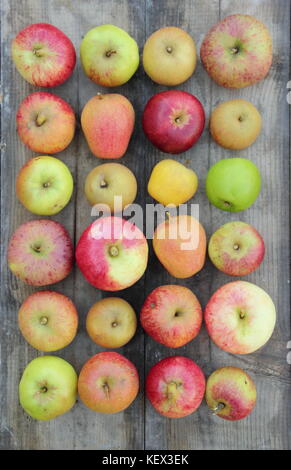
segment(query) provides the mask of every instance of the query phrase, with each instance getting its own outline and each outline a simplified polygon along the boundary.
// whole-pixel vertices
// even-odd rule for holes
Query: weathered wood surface
[[[290,2],[279,0],[158,0],[85,0],[81,2],[70,0],[2,0],[1,57],[2,62],[1,165],[1,330],[0,449],[284,449],[291,448],[291,386],[290,367],[287,363],[287,343],[290,339],[289,276],[289,107],[286,101],[290,50]],[[266,241],[267,255],[263,265],[247,279],[266,289],[273,298],[278,310],[277,327],[269,343],[258,353],[241,357],[224,353],[211,343],[204,328],[195,340],[177,352],[195,359],[207,375],[216,368],[229,364],[245,368],[253,377],[258,387],[258,402],[253,414],[241,422],[230,423],[210,415],[204,403],[197,412],[182,420],[170,420],[157,415],[144,397],[143,388],[144,376],[152,365],[161,358],[178,353],[158,345],[139,329],[135,338],[121,351],[137,365],[141,379],[141,393],[129,409],[117,415],[105,416],[90,412],[79,401],[71,412],[49,423],[35,422],[24,413],[18,403],[18,382],[25,365],[39,353],[25,343],[17,328],[17,310],[26,296],[33,291],[11,275],[6,264],[6,250],[9,237],[19,224],[35,217],[24,209],[15,198],[15,177],[22,164],[34,155],[18,140],[15,127],[15,112],[21,100],[29,93],[36,90],[22,79],[11,62],[10,41],[16,33],[30,23],[42,21],[56,25],[70,37],[78,52],[82,36],[93,26],[104,23],[113,23],[125,29],[137,40],[141,50],[147,36],[160,27],[168,25],[181,26],[192,35],[199,49],[203,36],[211,26],[226,15],[239,12],[253,14],[267,24],[274,40],[274,60],[270,74],[263,82],[240,91],[225,90],[211,81],[199,62],[193,77],[180,87],[198,96],[204,105],[208,117],[212,108],[221,101],[234,97],[242,97],[253,102],[262,113],[264,125],[262,134],[252,148],[235,154],[252,159],[261,170],[263,181],[262,192],[255,204],[246,212],[230,215],[210,206],[205,195],[204,184],[208,168],[216,161],[234,154],[219,147],[211,140],[207,128],[196,147],[176,158],[196,170],[201,185],[193,201],[200,204],[200,218],[209,235],[225,221],[240,219],[255,225]],[[137,115],[135,133],[123,162],[135,172],[139,183],[138,203],[152,202],[146,192],[146,181],[154,164],[165,156],[146,141],[141,129],[140,118],[143,107],[150,96],[165,88],[152,83],[141,68],[129,83],[117,89],[133,102]],[[75,182],[74,197],[70,204],[54,218],[66,226],[75,241],[92,220],[83,190],[86,174],[99,163],[90,153],[80,130],[69,148],[58,155],[72,170]],[[230,278],[220,273],[208,262],[202,272],[187,281],[177,281],[169,276],[151,253],[149,268],[143,279],[121,294],[139,311],[143,299],[153,288],[165,283],[179,283],[192,288],[204,306],[212,293]],[[52,288],[70,296],[76,303],[80,316],[80,325],[77,337],[71,345],[57,354],[71,362],[79,372],[83,363],[98,350],[84,332],[84,320],[88,308],[103,294],[87,284],[76,268],[68,278]],[[52,90],[70,103],[78,115],[88,99],[101,89],[86,78],[79,64],[66,84]]]

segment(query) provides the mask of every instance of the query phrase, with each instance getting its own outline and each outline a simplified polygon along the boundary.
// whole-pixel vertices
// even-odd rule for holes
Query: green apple
[[[66,361],[56,356],[41,356],[31,361],[26,367],[23,373],[19,386],[19,395],[20,403],[24,410],[32,417],[39,420],[49,420],[67,412],[72,408],[76,401],[77,393],[77,375],[73,367]]]
[[[73,178],[67,166],[60,160],[54,157],[48,156],[34,157],[23,166],[18,174],[16,182],[16,193],[18,198],[24,207],[34,214],[43,215],[53,215],[61,211],[67,204],[71,197],[73,189]]]
[[[85,73],[91,80],[100,85],[109,87],[113,87],[121,85],[127,82],[137,70],[139,63],[139,52],[137,43],[125,30],[111,24],[98,26],[88,31],[81,42],[80,51],[81,62]]]
[[[261,183],[261,179],[259,171],[255,164],[249,160],[244,158],[227,158],[219,161],[212,166],[208,173],[206,181],[206,191],[209,201],[218,208],[230,212],[238,212],[249,208],[254,202],[260,193]]]

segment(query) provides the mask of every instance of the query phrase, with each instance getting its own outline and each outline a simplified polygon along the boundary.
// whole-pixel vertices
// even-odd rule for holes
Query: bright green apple
[[[23,166],[18,174],[16,182],[16,193],[18,198],[25,208],[34,214],[43,215],[53,215],[61,211],[67,204],[71,197],[73,189],[73,178],[67,166],[60,160],[54,157],[48,156],[39,156],[31,159]]]
[[[98,26],[88,31],[81,43],[80,50],[81,62],[85,73],[94,82],[103,86],[112,87],[118,86],[127,82],[137,70],[139,63],[139,52],[137,43],[125,30],[111,24]]]
[[[77,393],[77,375],[73,367],[66,361],[56,356],[40,356],[30,362],[26,367],[23,373],[19,386],[19,395],[20,403],[24,410],[32,417],[39,420],[49,420],[67,412],[73,407],[76,401]]]
[[[206,181],[206,191],[208,198],[213,205],[222,210],[232,212],[238,212],[246,209],[252,205],[258,196],[261,188],[261,179],[259,171],[255,164],[249,160],[244,158],[227,158],[219,161],[212,166],[208,173]]]

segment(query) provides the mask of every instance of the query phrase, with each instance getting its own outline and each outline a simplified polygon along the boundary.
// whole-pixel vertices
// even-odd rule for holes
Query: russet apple
[[[100,352],[89,359],[84,365],[81,370],[78,381],[78,390],[81,401],[89,408],[96,412],[110,414],[119,412],[129,407],[136,397],[139,389],[139,379],[137,370],[133,363],[119,353],[113,352]]]
[[[43,286],[55,283],[61,281],[70,273],[73,263],[73,247],[72,242],[68,233],[64,226],[55,221],[47,219],[31,220],[19,226],[13,234],[9,242],[8,249],[8,265],[13,274],[19,278],[25,283],[36,286]]]
[[[206,249],[206,235],[204,229],[197,219],[191,216],[183,215],[179,215],[174,217],[171,216],[163,222],[159,224],[155,231],[153,238],[153,248],[156,255],[161,263],[172,276],[178,278],[187,278],[192,276],[201,270],[205,263]]]
[[[203,131],[205,123],[205,115],[203,107],[200,101],[193,95],[187,92],[179,90],[166,90],[158,93],[151,97],[147,103],[144,110],[142,120],[143,129],[146,135],[155,146],[164,152],[174,154],[180,153],[185,151],[192,147],[200,137]]]
[[[16,183],[16,194],[19,200],[27,210],[38,215],[54,215],[61,211],[68,203],[71,197],[73,189],[73,179],[70,171],[66,165],[60,160],[54,157],[48,156],[35,157],[28,161],[20,170],[17,176]]]
[[[74,112],[70,105],[61,98],[51,93],[43,92],[34,92],[29,95],[23,100],[18,109],[16,117],[16,121],[18,134],[22,142],[29,147],[32,151],[43,154],[54,154],[62,151],[69,145],[74,136],[76,121]]]
[[[147,297],[141,309],[140,318],[141,324],[144,330],[154,339],[165,346],[175,348],[180,347],[186,344],[197,336],[200,330],[202,322],[202,311],[201,306],[197,298],[190,289],[177,285],[164,285],[153,290]]]
[[[195,44],[192,38],[187,32],[180,28],[176,27],[164,27],[154,32],[147,40],[144,46],[143,53],[143,67],[148,76],[155,82],[162,85],[171,86],[179,85],[189,79],[195,70],[196,64],[196,49]]]
[[[85,183],[85,194],[88,200],[91,205],[102,204],[108,205],[112,213],[116,209],[121,210],[128,205],[132,204],[136,197],[137,191],[137,182],[134,173],[124,165],[117,163],[106,163],[97,166],[87,175]],[[116,197],[120,198],[120,207],[115,208],[115,205],[119,205],[119,201],[115,201]]]
[[[27,365],[24,371],[19,384],[19,397],[20,403],[24,410],[33,418],[39,420],[50,420],[69,411],[75,404],[77,397],[77,375],[74,369],[68,362],[61,358],[56,356],[42,356],[34,359]]]
[[[89,283],[99,289],[110,291],[115,291],[124,289],[131,286],[140,279],[146,270],[148,259],[148,246],[146,238],[138,227],[119,217],[114,217],[106,216],[98,219],[85,229],[79,240],[76,250],[76,261],[82,273]]]
[[[119,86],[127,82],[137,70],[139,63],[139,52],[137,43],[126,31],[114,25],[108,24],[93,27],[88,31],[81,42],[80,50],[81,62],[85,73],[91,80],[100,85],[107,87],[114,87]]]
[[[28,26],[19,32],[12,42],[12,57],[18,71],[25,80],[33,85],[41,87],[52,87],[60,85],[68,79],[72,73],[74,69],[76,61],[76,55],[74,47],[69,38],[61,31],[53,25],[45,23],[36,23]]]
[[[226,17],[210,29],[203,41],[200,52],[201,60],[207,72],[213,80],[220,85],[229,88],[242,88],[253,84],[263,79],[267,74],[271,66],[272,60],[272,40],[269,32],[265,25],[252,16],[243,14],[235,14]]]
[[[29,344],[40,351],[49,352],[58,350],[63,348],[70,344],[76,335],[78,324],[78,316],[77,311],[72,301],[64,295],[60,293],[51,291],[39,291],[32,294],[27,297],[22,304],[18,312],[18,323],[21,333]]]
[[[157,163],[153,169],[148,184],[148,192],[153,198],[165,206],[170,205],[178,206],[186,202],[196,193],[198,186],[198,179],[196,174],[193,170],[174,160],[166,159]]]
[[[121,94],[99,94],[91,98],[84,107],[81,116],[81,125],[91,152],[97,157],[105,159],[114,159],[122,157],[126,151],[133,131],[135,119],[135,113],[132,105],[128,99]]]
[[[234,354],[249,354],[261,348],[270,338],[273,332],[276,321],[276,310],[273,302],[269,295],[262,289],[256,285],[245,281],[236,281],[226,284],[219,288],[212,296],[208,302],[206,307],[204,316],[207,329],[211,338],[216,345],[225,351]]]
[[[92,340],[101,347],[110,348],[118,348],[123,346],[129,342],[135,334],[137,326],[137,321],[135,312],[129,303],[122,298],[114,297],[107,297],[96,302],[90,309],[87,315],[86,322],[86,328],[89,335]]]
[[[211,236],[208,247],[209,256],[212,262],[218,269],[226,274],[234,276],[243,276],[249,274],[259,267],[264,258],[265,250],[265,245],[262,237],[256,229],[249,224],[239,221],[226,223],[222,226]]]
[[[242,99],[233,99],[221,103],[212,111],[210,119],[210,131],[213,138],[218,144],[225,148],[233,150],[240,150],[248,147],[254,143],[258,136],[261,130],[262,122],[261,115],[255,106],[251,103]]]
[[[203,399],[205,391],[205,377],[200,367],[192,360],[186,357],[180,356],[171,356],[160,361],[151,368],[147,376],[145,385],[147,397],[157,412],[164,416],[171,418],[179,418],[187,416],[197,410]]]
[[[209,407],[213,413],[221,418],[232,421],[243,419],[251,413],[256,403],[256,387],[250,376],[242,369],[235,367],[228,366],[216,370],[208,378],[206,386],[206,400]]]
[[[226,158],[215,163],[210,169],[207,175],[206,182],[206,193],[209,200],[213,205],[222,210],[230,212],[238,212],[249,208],[255,201],[260,193],[261,185],[261,178],[259,170],[253,162],[245,158]]]

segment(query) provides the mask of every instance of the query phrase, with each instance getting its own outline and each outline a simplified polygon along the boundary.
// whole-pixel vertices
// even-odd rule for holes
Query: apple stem
[[[100,187],[103,188],[107,187],[108,186],[106,181],[105,180],[103,176],[101,176]]]
[[[105,393],[107,399],[108,397],[109,399],[109,391],[110,391],[109,387],[107,383],[104,383],[103,385],[103,389]]]
[[[114,257],[118,256],[119,252],[118,248],[116,246],[112,246],[109,248],[109,252],[110,256]]]
[[[218,413],[223,409],[225,408],[225,404],[221,402],[219,402],[216,407],[212,409],[213,414],[217,414]]]
[[[177,392],[177,384],[173,381],[167,385],[167,395],[168,399],[173,400],[175,400]]]
[[[167,52],[170,53],[172,52],[172,47],[168,46],[166,49]]]
[[[234,244],[233,249],[237,251],[238,249],[239,251],[239,245],[238,244]]]
[[[107,51],[105,55],[107,56],[105,57],[111,57],[111,55],[116,53],[116,50],[110,50],[108,51]]]
[[[117,322],[115,320],[112,324],[112,327],[116,327],[117,326]]]
[[[46,393],[48,390],[46,386],[43,386],[40,390],[41,393]]]
[[[33,54],[37,57],[41,57],[42,55],[40,51],[40,49],[34,48],[32,52],[33,52]]]
[[[42,325],[46,325],[48,322],[48,318],[46,317],[41,317],[40,320],[40,324]]]
[[[43,125],[46,120],[46,116],[45,118],[44,114],[38,114],[36,118],[36,125],[39,127]]]
[[[102,97],[102,93],[98,92],[97,95],[98,99],[100,99],[101,101]]]

